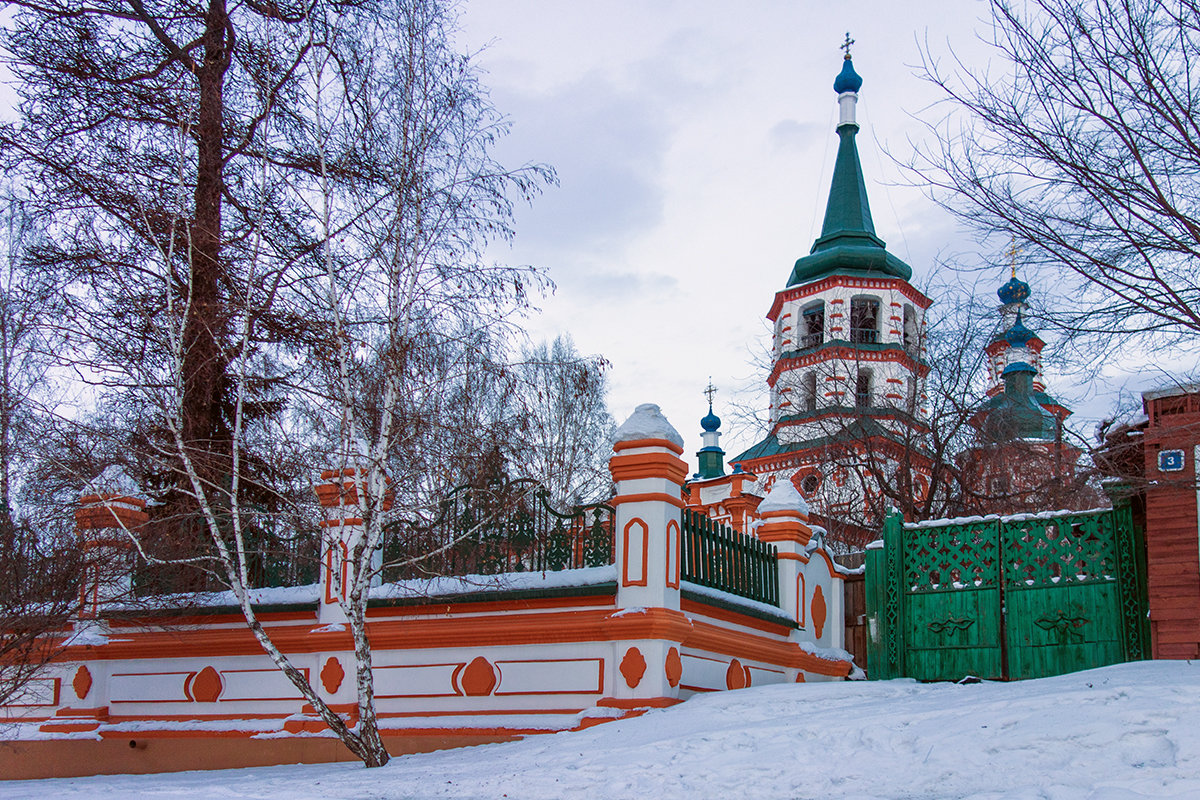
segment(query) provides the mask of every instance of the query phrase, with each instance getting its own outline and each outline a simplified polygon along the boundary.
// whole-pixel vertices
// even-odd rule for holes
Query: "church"
[[[883,516],[892,505],[920,506],[936,480],[962,494],[964,509],[976,513],[1010,513],[1045,500],[1048,487],[1076,486],[1075,467],[1082,450],[1064,441],[1062,424],[1071,411],[1047,394],[1041,367],[1042,340],[1025,325],[1031,288],[1015,276],[1000,289],[998,332],[979,358],[987,358],[988,384],[968,422],[972,444],[951,461],[946,452],[933,447],[926,379],[937,365],[928,363],[926,313],[934,301],[912,285],[913,269],[890,251],[875,230],[857,143],[856,109],[863,80],[854,69],[847,39],[842,67],[833,84],[838,104],[838,149],[821,232],[808,253],[797,259],[766,314],[774,329],[771,347],[769,429],[760,440],[729,460],[734,472],[724,473],[718,418],[710,411],[702,421],[704,444],[698,455],[701,467],[691,481],[692,503],[736,527],[751,526],[754,498],[765,494],[779,480],[790,480],[809,505],[812,521],[824,527],[831,541],[855,550],[875,538]]]

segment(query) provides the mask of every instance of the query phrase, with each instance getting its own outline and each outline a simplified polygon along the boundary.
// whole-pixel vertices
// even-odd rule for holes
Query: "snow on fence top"
[[[998,521],[1005,522],[1013,522],[1038,519],[1047,519],[1065,516],[1072,516],[1093,514],[1111,510],[1108,506],[1084,510],[1062,510],[1015,514],[1002,516],[994,514],[979,516],[969,516],[909,523],[904,523],[903,527],[907,530],[973,524]]]
[[[617,430],[614,436],[614,443],[650,439],[663,439],[682,447],[685,441],[662,413],[659,405],[647,403],[639,405],[634,412]]]

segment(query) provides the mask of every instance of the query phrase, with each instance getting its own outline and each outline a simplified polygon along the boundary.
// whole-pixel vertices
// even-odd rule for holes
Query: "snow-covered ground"
[[[533,737],[519,742],[395,758],[387,767],[371,771],[352,764],[291,766],[150,776],[117,776],[0,783],[0,798],[269,798],[273,800],[333,800],[337,798],[520,798],[531,800],[570,798],[788,799],[795,798],[1047,798],[1067,800],[1134,798],[1200,798],[1200,664],[1146,661],[1024,683],[960,685],[892,681],[770,686],[702,696],[672,708],[578,732]]]

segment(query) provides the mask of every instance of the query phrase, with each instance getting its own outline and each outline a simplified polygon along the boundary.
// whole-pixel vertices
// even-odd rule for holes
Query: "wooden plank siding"
[[[1192,659],[1200,657],[1200,538],[1195,455],[1200,438],[1200,395],[1194,393],[1162,397],[1148,396],[1145,402],[1150,421],[1145,430],[1146,520],[1145,528],[1148,588],[1153,656],[1157,658]],[[1184,469],[1178,472],[1161,473],[1158,462],[1159,452],[1166,449],[1183,449]]]
[[[866,601],[865,593],[866,583],[862,573],[845,575],[844,585],[845,649],[854,656],[854,663],[864,670],[868,670],[867,651]]]

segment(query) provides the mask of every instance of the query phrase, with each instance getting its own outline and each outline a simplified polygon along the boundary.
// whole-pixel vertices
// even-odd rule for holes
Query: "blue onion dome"
[[[721,422],[720,418],[715,415],[710,408],[708,414],[702,418],[701,423],[702,429],[706,432],[715,432],[720,426]]]
[[[1014,276],[997,291],[997,295],[1003,304],[1017,303],[1026,301],[1031,295],[1031,291],[1029,285],[1025,282],[1018,279]]]
[[[1023,346],[1029,342],[1035,336],[1034,332],[1027,328],[1023,322],[1019,311],[1014,324],[1005,334],[1005,338],[1009,345],[1014,347]]]
[[[861,87],[863,82],[861,77],[854,70],[850,56],[848,54],[844,59],[843,66],[833,85],[834,90],[839,94],[847,92],[858,92]]]

